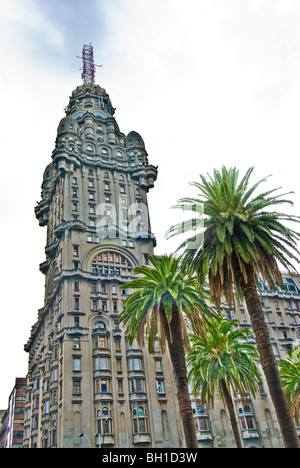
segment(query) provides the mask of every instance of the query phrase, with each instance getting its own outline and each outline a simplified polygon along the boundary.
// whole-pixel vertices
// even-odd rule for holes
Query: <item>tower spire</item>
[[[102,65],[95,65],[94,62],[94,56],[92,43],[87,44],[89,45],[84,45],[82,51],[82,57],[78,57],[76,58],[81,58],[83,61],[83,68],[82,77],[84,84],[94,84],[95,82],[95,67],[98,66],[98,67],[102,67]]]

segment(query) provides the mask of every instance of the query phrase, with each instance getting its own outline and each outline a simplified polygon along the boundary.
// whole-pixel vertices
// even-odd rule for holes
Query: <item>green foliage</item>
[[[295,230],[286,227],[285,222],[290,221],[300,223],[300,217],[274,211],[275,206],[285,204],[293,204],[290,200],[283,198],[285,194],[275,194],[277,189],[266,191],[255,196],[254,193],[258,186],[268,178],[263,179],[251,186],[249,180],[254,168],[249,169],[239,182],[239,171],[235,168],[227,168],[223,166],[221,171],[214,170],[213,176],[206,176],[200,175],[200,182],[194,182],[190,184],[199,190],[198,198],[182,198],[175,207],[187,211],[200,214],[195,222],[186,223],[187,231],[191,231],[192,236],[180,244],[178,250],[185,248],[183,256],[185,266],[197,272],[200,282],[204,281],[208,275],[212,298],[218,306],[224,294],[228,302],[233,302],[233,290],[240,291],[240,286],[236,272],[236,264],[247,282],[247,264],[252,266],[256,276],[256,281],[259,276],[268,283],[272,290],[276,284],[282,284],[282,278],[277,261],[287,270],[295,269],[291,261],[299,261],[299,253],[297,246],[300,236]],[[201,220],[204,228],[204,236],[203,243],[197,247],[193,244],[195,236],[201,225]],[[179,234],[181,223],[169,229],[167,236],[172,237]]]
[[[290,406],[291,412],[297,424],[299,424],[300,400],[300,348],[296,348],[289,352],[287,360],[281,360],[279,366],[280,375],[282,380],[283,387],[284,389]]]
[[[189,349],[188,326],[196,333],[202,333],[207,317],[212,316],[213,313],[206,304],[204,291],[200,291],[196,278],[189,275],[180,267],[180,259],[170,255],[166,255],[159,257],[148,257],[152,267],[142,266],[134,268],[134,273],[139,276],[121,287],[125,289],[135,289],[124,301],[124,308],[120,315],[120,321],[125,324],[130,343],[136,338],[139,344],[143,347],[145,335],[148,341],[149,352],[153,352],[155,339],[158,335],[162,352],[164,352],[166,342],[171,343],[174,338],[174,331],[172,327],[172,318],[175,310],[181,315],[182,340],[186,348]]]
[[[239,328],[239,322],[236,320],[225,320],[221,315],[221,319],[212,319],[211,324],[207,329],[205,337],[190,336],[192,347],[187,359],[187,363],[189,372],[189,379],[193,386],[194,393],[200,395],[202,404],[206,403],[213,407],[216,391],[225,402],[223,392],[222,381],[225,383],[227,388],[232,390],[236,397],[239,392],[241,398],[246,398],[247,393],[255,394],[261,381],[261,377],[258,368],[259,358],[256,346],[250,340],[253,336],[252,332],[243,328]]]

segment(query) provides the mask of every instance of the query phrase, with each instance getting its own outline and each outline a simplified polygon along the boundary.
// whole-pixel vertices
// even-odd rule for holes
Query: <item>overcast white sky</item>
[[[187,184],[215,167],[236,165],[243,174],[248,167],[255,165],[253,182],[271,173],[270,187],[282,186],[285,191],[294,190],[294,212],[299,214],[300,92],[300,2],[296,0],[11,0],[0,3],[0,28],[1,150],[0,196],[1,210],[1,267],[0,408],[6,408],[15,377],[25,376],[27,371],[27,355],[23,349],[44,299],[44,277],[39,271],[39,265],[46,258],[44,253],[46,228],[40,228],[34,214],[34,207],[39,199],[43,171],[51,159],[57,128],[72,90],[81,83],[80,60],[76,59],[85,43],[93,42],[96,63],[104,65],[97,70],[96,82],[106,89],[116,110],[115,116],[123,133],[133,130],[139,132],[145,141],[150,163],[160,166],[158,180],[149,195],[152,229],[158,240],[157,254],[172,251],[174,244],[164,241],[164,234],[179,214],[169,209],[179,198],[193,192]]]

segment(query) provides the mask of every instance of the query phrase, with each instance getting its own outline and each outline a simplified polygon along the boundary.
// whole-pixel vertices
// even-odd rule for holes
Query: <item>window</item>
[[[97,300],[91,300],[91,310],[93,311],[97,311]]]
[[[50,405],[50,401],[48,400],[47,399],[44,403],[43,410],[43,414],[47,414],[49,413]]]
[[[140,358],[132,358],[128,359],[128,365],[129,371],[137,371],[142,370],[142,362]]]
[[[253,429],[255,428],[254,419],[249,406],[246,405],[244,408],[240,408],[239,410],[239,414],[242,430],[246,430]]]
[[[96,379],[95,384],[95,392],[98,393],[108,393],[109,391],[109,380],[107,379]]]
[[[96,336],[94,339],[94,347],[97,349],[103,349],[107,348],[107,339],[106,337]]]
[[[282,316],[282,313],[277,313],[278,319],[280,324],[283,325],[284,324]]]
[[[75,281],[77,282],[74,282],[74,289],[75,291],[79,291],[79,282]]]
[[[79,327],[79,317],[77,316],[75,317],[74,318],[74,325],[75,327]]]
[[[81,381],[79,380],[73,380],[73,394],[81,394]]]
[[[53,370],[53,381],[57,381],[58,379],[58,369],[56,366]]]
[[[74,245],[73,248],[73,256],[78,257],[79,255],[79,247],[78,245]]]
[[[73,177],[72,182],[73,184],[77,184],[78,180],[77,182],[77,177]]]
[[[45,380],[44,385],[44,392],[46,392],[50,390],[50,382],[47,378],[47,380]]]
[[[125,193],[125,186],[120,186],[120,193]]]
[[[106,332],[106,326],[104,322],[102,321],[98,321],[95,323],[94,330],[99,331]]]
[[[94,181],[90,179],[88,182],[88,186],[91,188],[94,188]]]
[[[79,299],[80,298],[76,297],[74,299],[74,310],[79,310]]]
[[[104,188],[106,190],[110,190],[110,184],[109,183],[105,183]]]
[[[90,206],[89,209],[89,213],[92,214],[96,214],[95,207],[94,206]]]
[[[158,395],[159,394],[164,394],[165,392],[164,385],[164,381],[162,380],[156,380],[156,386]]]
[[[99,357],[99,356],[95,358],[94,361],[95,370],[108,370],[109,368],[109,358],[107,357]]]
[[[207,431],[208,429],[208,427],[207,418],[202,417],[198,417],[197,419],[196,417],[196,428],[198,425],[198,430],[201,431]]]
[[[134,403],[132,411],[133,421],[133,427],[134,433],[138,434],[141,433],[147,433],[148,431],[148,422],[147,411],[145,407],[143,406],[136,406],[138,405]]]
[[[72,348],[75,349],[80,349],[80,338],[78,337],[74,337],[73,339],[73,343]]]
[[[80,371],[81,369],[81,362],[80,358],[73,358],[73,371]]]
[[[52,393],[52,402],[53,404],[57,403],[57,390],[53,390]]]
[[[156,372],[162,372],[162,364],[161,360],[155,360],[155,368]]]
[[[73,203],[72,206],[72,210],[76,212],[78,211],[78,203]]]
[[[97,412],[97,431],[98,433],[103,435],[108,434],[112,434],[112,418],[108,415],[110,415],[109,408],[105,407],[101,410],[103,411],[99,410]]]
[[[50,440],[51,445],[55,445],[56,443],[56,422],[54,419],[52,426],[54,427],[52,427],[50,435],[51,435],[51,442]]]
[[[72,196],[75,197],[79,196],[78,195],[77,190],[73,190],[72,192]]]
[[[144,380],[140,379],[132,379],[130,382],[130,389],[132,393],[141,393],[145,392],[145,384]]]

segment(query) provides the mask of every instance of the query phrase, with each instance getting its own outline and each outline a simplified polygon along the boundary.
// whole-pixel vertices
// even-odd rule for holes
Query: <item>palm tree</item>
[[[284,390],[285,390],[290,407],[291,412],[298,426],[299,424],[300,400],[300,348],[296,348],[288,353],[288,358],[285,360],[281,360],[279,364],[279,371],[282,379],[283,385]]]
[[[202,406],[206,401],[209,406],[213,407],[215,394],[218,393],[229,412],[231,424],[236,442],[237,448],[242,448],[242,444],[233,402],[231,395],[231,390],[235,397],[239,397],[243,400],[247,400],[247,394],[251,392],[254,396],[261,382],[261,377],[258,368],[259,356],[255,345],[248,340],[254,335],[246,329],[238,327],[240,321],[236,320],[224,320],[221,315],[221,320],[213,319],[204,337],[191,336],[192,348],[187,358],[189,373],[188,377],[193,386],[194,393],[200,395]]]
[[[177,389],[177,395],[187,448],[194,448],[198,447],[189,393],[185,357],[185,349],[189,349],[188,326],[195,333],[200,333],[206,316],[210,311],[196,286],[196,279],[185,274],[180,268],[180,258],[175,258],[171,255],[165,255],[161,257],[148,257],[153,267],[142,266],[134,268],[134,273],[140,276],[122,286],[123,290],[131,288],[136,290],[128,296],[124,303],[124,308],[120,315],[120,321],[125,324],[130,344],[136,338],[140,346],[144,346],[144,336],[148,341],[148,348],[150,353],[154,352],[155,337],[158,335],[161,349],[164,354],[167,343],[174,371]]]
[[[208,276],[212,299],[218,306],[223,296],[231,304],[235,295],[244,296],[250,317],[261,362],[280,426],[285,447],[300,447],[294,423],[290,415],[287,401],[282,386],[278,368],[272,348],[259,297],[257,291],[259,277],[269,285],[270,289],[283,283],[277,260],[286,270],[294,269],[292,261],[299,258],[297,243],[300,237],[297,232],[284,226],[286,221],[299,222],[300,217],[269,210],[274,206],[292,202],[275,193],[273,189],[255,196],[254,191],[267,177],[249,187],[249,180],[254,168],[249,169],[239,183],[239,171],[235,168],[227,168],[223,166],[221,171],[214,170],[213,176],[200,176],[200,182],[191,183],[200,191],[199,197],[180,199],[177,207],[187,210],[201,212],[201,207],[204,215],[187,225],[193,232],[193,236],[183,241],[178,249],[185,247],[184,262],[197,272],[200,283]],[[203,223],[203,242],[196,245],[196,234]],[[169,237],[181,233],[181,225],[175,225],[168,232]]]

